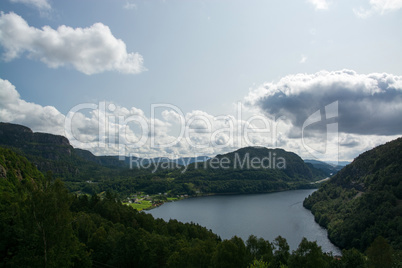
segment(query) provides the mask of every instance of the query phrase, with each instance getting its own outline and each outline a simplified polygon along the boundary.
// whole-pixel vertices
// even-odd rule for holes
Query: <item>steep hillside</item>
[[[36,180],[41,180],[44,178],[42,173],[38,171],[36,167],[24,157],[17,154],[11,150],[0,147],[0,189],[2,193],[1,199],[3,205],[3,202],[9,203],[14,198],[10,197],[18,192],[16,189],[20,186],[25,184],[34,182]]]
[[[328,183],[323,186],[304,201],[304,206],[312,211],[317,222],[328,229],[329,239],[342,248],[349,248],[354,247],[365,251],[378,235],[385,237],[395,249],[402,249],[402,137],[398,139],[377,147],[360,155],[350,164],[337,173]]]

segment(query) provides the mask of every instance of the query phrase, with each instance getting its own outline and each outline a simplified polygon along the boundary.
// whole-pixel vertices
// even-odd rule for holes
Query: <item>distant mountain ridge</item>
[[[326,161],[324,162],[333,166],[339,166],[343,167],[351,163],[350,161]]]
[[[322,170],[327,176],[331,176],[335,174],[345,166],[343,165],[333,165],[329,163],[321,161],[308,159],[305,159],[304,162],[312,165],[316,168]],[[344,160],[343,163],[346,163]]]
[[[81,157],[85,159],[99,164],[108,167],[117,168],[115,167],[126,168],[130,167],[130,162],[137,163],[135,162],[140,162],[144,164],[154,163],[167,162],[174,163],[180,166],[184,166],[196,162],[202,162],[211,158],[207,156],[187,157],[182,157],[173,159],[166,157],[144,158],[140,158],[133,156],[127,157],[129,156],[97,156],[93,155],[90,151],[77,148],[75,148],[77,154]]]
[[[118,156],[95,156],[91,152],[77,148],[73,148],[66,137],[43,133],[35,133],[27,127],[8,123],[0,123],[0,146],[10,148],[25,156],[42,172],[51,171],[55,177],[62,178],[71,191],[82,191],[90,193],[112,189],[119,192],[130,193],[140,190],[152,193],[169,192],[193,194],[200,193],[243,193],[266,192],[290,189],[297,189],[301,187],[312,187],[311,182],[325,178],[326,174],[322,171],[305,162],[296,154],[280,149],[270,149],[263,147],[248,147],[239,149],[233,152],[211,158],[205,156],[173,159],[161,157],[146,159],[125,157],[124,161],[120,161]],[[227,161],[234,163],[237,167],[224,166]],[[140,163],[144,166],[135,165],[130,170],[130,162]],[[223,165],[216,167],[216,162]],[[260,167],[254,167],[258,162]]]

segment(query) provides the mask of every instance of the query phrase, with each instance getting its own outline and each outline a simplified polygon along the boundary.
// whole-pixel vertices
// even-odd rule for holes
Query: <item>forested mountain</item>
[[[396,250],[402,250],[402,138],[397,139],[377,147],[358,156],[355,160],[340,171],[318,190],[304,201],[304,206],[312,211],[317,222],[328,229],[328,235],[331,241],[342,248],[356,248],[364,251],[379,236],[384,237],[392,246]]]
[[[122,196],[126,196],[141,190],[149,194],[168,193],[173,195],[189,194],[187,195],[218,193],[253,193],[278,191],[282,190],[314,187],[310,182],[326,177],[325,172],[303,162],[301,158],[295,154],[281,149],[269,149],[261,147],[248,147],[223,155],[219,155],[211,159],[206,157],[173,159],[164,158],[142,159],[138,158],[130,159],[126,157],[124,161],[119,161],[117,156],[95,156],[89,151],[71,147],[66,137],[42,133],[34,133],[28,127],[7,123],[0,123],[0,145],[15,150],[29,159],[41,171],[45,173],[51,171],[55,177],[62,179],[70,191],[77,192],[78,191],[90,194],[111,190]],[[129,168],[130,161],[134,163],[134,168]]]
[[[102,198],[95,194],[90,197],[86,195],[77,196],[69,193],[60,180],[54,180],[50,173],[43,175],[25,158],[8,149],[0,148],[0,267],[241,267],[366,267],[366,257],[355,250],[344,251],[341,259],[325,254],[317,244],[303,239],[297,249],[291,252],[285,238],[277,237],[272,243],[263,239],[251,235],[246,242],[235,236],[229,240],[224,241],[207,229],[195,224],[186,224],[173,220],[166,222],[122,204],[118,197],[109,192]],[[368,255],[370,261],[375,261],[378,255]],[[377,247],[374,243],[372,247],[375,254]]]
[[[170,172],[170,176],[176,179],[174,180],[186,182],[188,186],[194,190],[206,193],[210,192],[217,193],[251,193],[277,191],[289,189],[304,188],[312,187],[310,182],[326,177],[323,172],[307,164],[296,154],[280,149],[270,149],[262,147],[245,147],[230,153],[219,155],[202,163],[194,163],[187,166],[184,173],[184,168]]]

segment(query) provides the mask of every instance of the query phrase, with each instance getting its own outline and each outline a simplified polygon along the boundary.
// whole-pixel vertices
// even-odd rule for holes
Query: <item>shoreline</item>
[[[143,209],[140,211],[149,211],[151,210],[159,207],[166,203],[179,201],[192,198],[199,198],[213,196],[224,196],[245,195],[251,195],[268,194],[284,192],[288,191],[309,190],[316,190],[319,188],[302,188],[300,189],[287,189],[274,191],[260,192],[241,193],[237,192],[227,193],[212,193],[200,194],[179,198],[181,199],[175,200],[170,200],[157,204],[159,205],[154,206],[152,205],[148,208]]]

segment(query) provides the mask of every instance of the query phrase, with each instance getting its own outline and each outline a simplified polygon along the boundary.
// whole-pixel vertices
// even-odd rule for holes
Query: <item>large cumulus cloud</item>
[[[54,133],[52,134],[64,135],[64,128],[63,128],[65,116],[58,111],[54,106],[43,106],[20,99],[20,95],[14,86],[7,80],[0,79],[0,121],[8,122],[12,122],[32,127],[36,131]]]
[[[395,135],[402,134],[402,76],[383,73],[359,74],[350,70],[332,71],[322,71],[312,74],[299,74],[286,76],[276,83],[267,83],[250,92],[246,99],[249,105],[257,106],[269,115],[277,117],[284,116],[290,121],[294,128],[300,130],[308,117],[318,110],[337,101],[339,105],[338,114],[339,131],[344,133],[370,135]]]
[[[5,51],[3,56],[5,60],[9,61],[21,56],[22,54],[27,53],[29,58],[37,59],[43,62],[52,68],[68,65],[72,65],[77,70],[88,75],[113,70],[125,73],[137,74],[145,70],[143,63],[143,58],[140,54],[127,52],[125,43],[121,40],[114,37],[109,27],[101,23],[96,23],[89,27],[85,28],[73,28],[63,25],[55,29],[45,25],[42,29],[32,27],[20,16],[14,13],[5,14],[2,12],[0,18],[0,44],[4,47]]]

